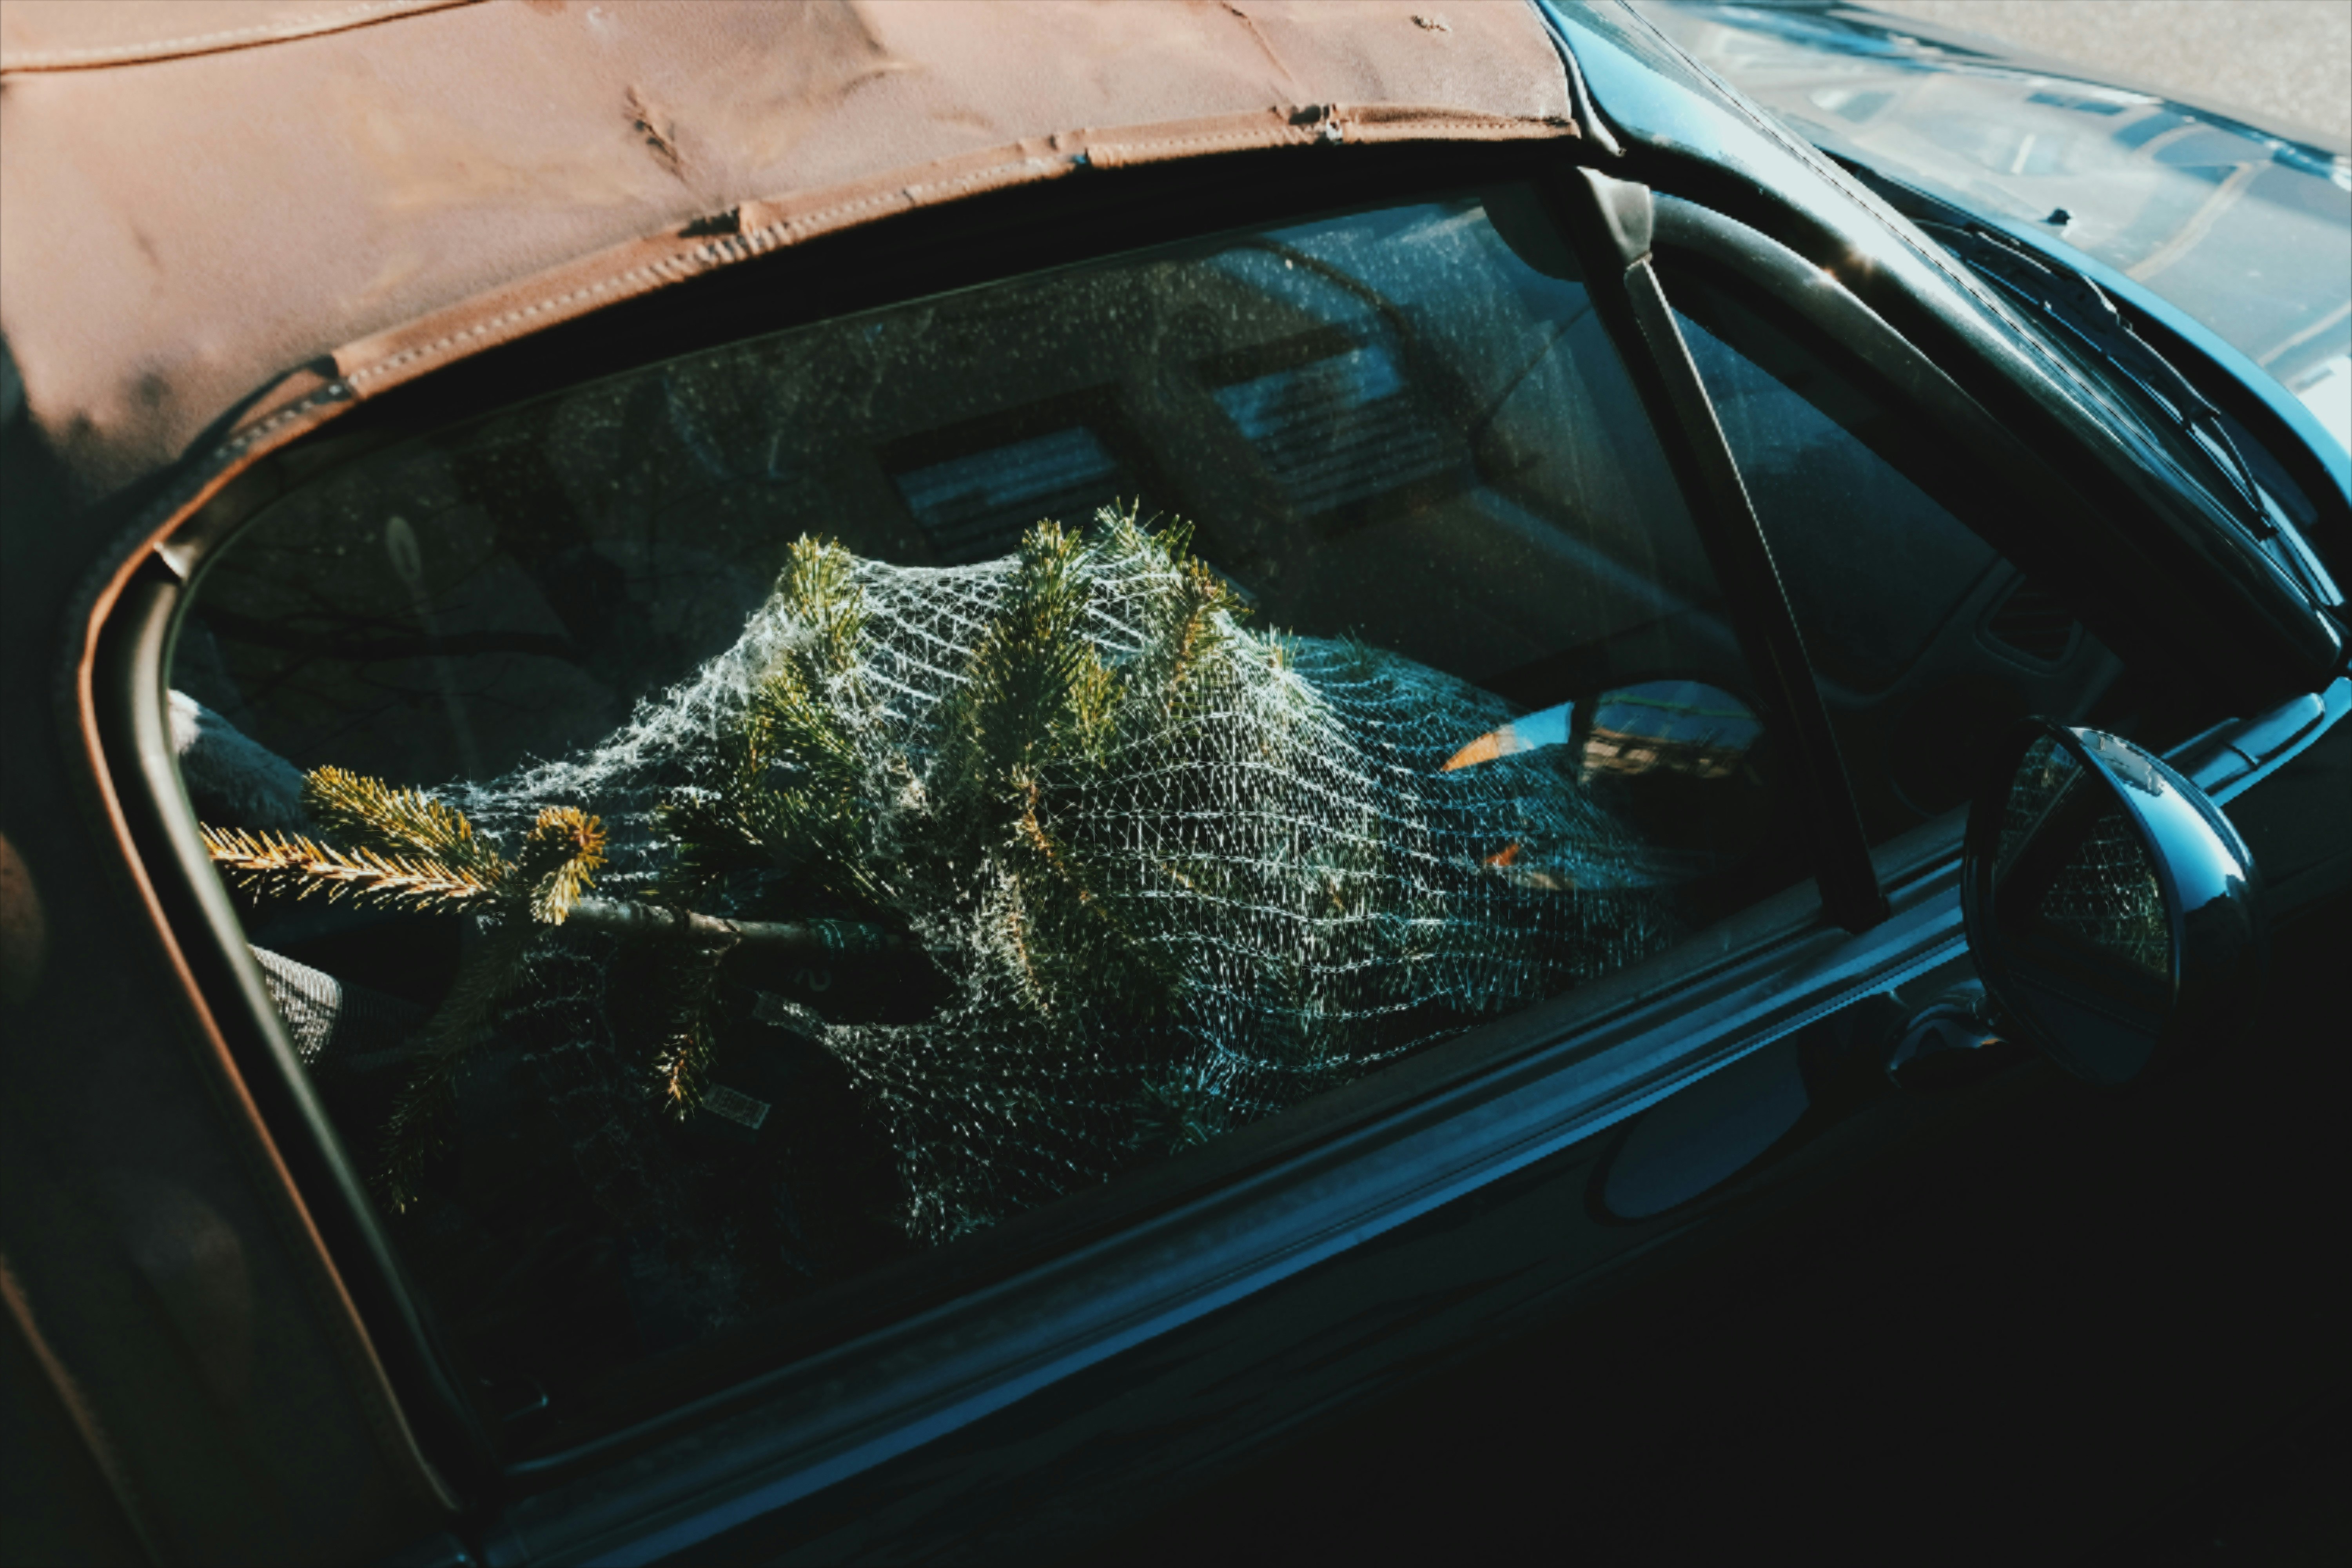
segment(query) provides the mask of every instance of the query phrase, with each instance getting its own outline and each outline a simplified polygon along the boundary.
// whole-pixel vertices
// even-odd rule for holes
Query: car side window
[[[1868,835],[1875,845],[1953,810],[1968,799],[2001,733],[2030,712],[2127,731],[2144,725],[2161,700],[2129,680],[2124,665],[2052,595],[2002,557],[1972,525],[1987,510],[2007,504],[1983,477],[1965,471],[1921,420],[1799,320],[1713,268],[1668,257],[1661,273],[1769,542],[1822,689]]]
[[[1284,1110],[1471,1026],[1622,968],[1806,874],[1738,641],[1676,485],[1564,245],[1533,191],[1509,185],[1197,241],[802,327],[616,375],[360,456],[291,489],[205,565],[170,670],[175,742],[188,794],[296,1046],[425,1292],[485,1375],[533,1381],[560,1401],[619,1368],[719,1331],[765,1323],[878,1264],[948,1244]]]

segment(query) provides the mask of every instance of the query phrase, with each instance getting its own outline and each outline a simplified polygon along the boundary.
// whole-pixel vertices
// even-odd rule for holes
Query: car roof
[[[722,0],[355,4],[297,11],[273,0],[13,0],[0,14],[0,325],[32,412],[87,504],[183,462],[224,471],[348,405],[467,354],[681,279],[816,235],[973,192],[1124,163],[1200,157],[1283,143],[1574,135],[1559,51],[1531,6],[1442,0],[1045,3],[884,0],[751,5]]]

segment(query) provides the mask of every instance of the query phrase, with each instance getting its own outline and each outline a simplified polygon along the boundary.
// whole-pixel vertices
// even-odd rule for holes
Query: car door
[[[383,1288],[442,1334],[439,1430],[485,1432],[519,1533],[628,1530],[655,1506],[608,1468],[615,1442],[716,1442],[707,1401],[767,1430],[724,1445],[746,1469],[779,1471],[761,1507],[828,1479],[811,1456],[855,1440],[862,1468],[997,1407],[1171,1332],[1538,1160],[1604,1127],[1751,1051],[1772,1050],[1767,1102],[1786,1110],[1790,1035],[1854,988],[1843,969],[1786,995],[1789,968],[1825,942],[1803,870],[1815,833],[1801,752],[1773,752],[1791,692],[1748,658],[1756,584],[1727,597],[1557,214],[1576,193],[1447,176],[1455,195],[1315,210],[1084,272],[1009,277],[964,301],[895,303],[583,382],[504,412],[451,421],[443,404],[357,433],[276,500],[225,501],[193,535],[189,595],[161,584],[131,615],[181,616],[158,704],[157,832],[192,873],[193,910],[292,1115],[397,1260]],[[857,584],[871,626],[854,679],[893,694],[870,720],[875,769],[947,742],[892,737],[952,708],[955,669],[1013,643],[1005,584],[1076,572],[1115,668],[1141,669],[1166,592],[1272,624],[1227,636],[1228,684],[1183,743],[1154,719],[1119,743],[1202,795],[1145,794],[1114,766],[1061,798],[1159,840],[1146,867],[1216,919],[1170,925],[1087,820],[1034,821],[1101,865],[1100,895],[1196,961],[1185,1037],[1135,1063],[1016,1029],[974,976],[1033,974],[982,941],[947,978],[805,943],[654,1023],[715,1039],[699,1063],[625,1035],[691,973],[672,948],[552,944],[530,954],[487,1044],[420,1058],[416,1029],[499,962],[506,929],[441,912],[496,890],[406,899],[400,888],[518,875],[531,834],[572,823],[571,932],[655,915],[660,814],[746,804],[715,775],[647,775],[742,738],[675,724],[780,692],[711,688],[774,634],[834,614],[811,595],[836,568]],[[776,926],[840,931],[912,906],[794,879],[811,851],[740,860],[696,895],[757,947]],[[1664,1213],[1707,1186],[1643,1144],[1616,1162],[1619,1218]],[[993,840],[957,851],[939,841],[888,876],[1012,877]],[[1473,1315],[1516,1303],[1532,1282],[1500,1254],[1452,1292]],[[1279,1405],[1363,1375],[1345,1358],[1265,1383]],[[1145,501],[1202,520],[1197,555],[1137,521]],[[1069,921],[1034,893],[1067,987],[1086,981]],[[778,508],[849,538],[773,555]],[[1385,1344],[1404,1301],[1317,1337]],[[575,1038],[566,1019],[610,985],[636,999]],[[1559,1054],[1569,1022],[1614,1006],[1622,1022]],[[1056,555],[1094,507],[1119,501],[1080,555]],[[1260,1017],[1307,952],[1305,1004]],[[1641,961],[1675,952],[1681,992],[1663,998]],[[1350,969],[1385,965],[1406,990],[1351,992]],[[1108,1399],[1107,1419],[1149,1420],[1141,1393]],[[866,1366],[860,1400],[807,1395]],[[638,1462],[649,1486],[690,1485],[669,1463]],[[457,776],[429,805],[410,781]]]

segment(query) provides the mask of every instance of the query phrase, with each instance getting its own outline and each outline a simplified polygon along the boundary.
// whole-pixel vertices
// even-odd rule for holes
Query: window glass
[[[1764,363],[1734,351],[1685,313],[1681,321],[1759,519],[1763,521],[1817,671],[1832,683],[1859,692],[1884,691],[1913,666],[1948,616],[1956,599],[1992,567],[1996,553],[1927,491],[1849,431],[1850,426],[1886,417],[1855,385],[1784,337],[1766,341],[1762,321],[1745,321],[1744,343],[1767,351]],[[1891,571],[1885,547],[1899,540],[1904,570]]]
[[[280,1009],[416,1275],[484,1373],[571,1394],[614,1367],[774,1316],[881,1262],[954,1241],[1287,1108],[1475,1024],[1634,963],[1735,907],[1803,877],[1751,684],[1680,496],[1564,247],[1530,193],[1508,187],[1191,243],[803,327],[599,381],[351,460],[278,500],[205,570],[170,672],[182,774]]]
[[[2126,668],[2053,595],[2002,558],[1972,524],[2005,500],[1981,476],[1966,473],[1919,418],[1807,327],[1707,266],[1669,259],[1664,282],[1768,540],[1823,693],[1871,841],[1881,843],[1964,804],[2002,733],[2031,712],[2127,733],[2185,734],[2162,695],[2128,679]]]

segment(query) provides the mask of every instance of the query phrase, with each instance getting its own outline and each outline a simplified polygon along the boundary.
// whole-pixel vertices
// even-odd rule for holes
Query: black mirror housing
[[[2267,973],[2268,944],[2258,870],[2240,835],[2205,793],[2157,756],[2113,734],[2032,719],[2011,734],[1971,808],[1964,854],[1961,899],[1969,944],[1988,990],[2018,1031],[2074,1076],[2101,1086],[2123,1085],[2169,1060],[2232,1039],[2253,1016]]]

